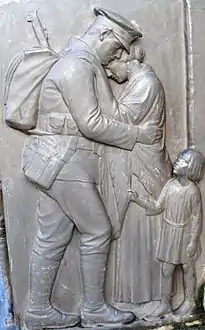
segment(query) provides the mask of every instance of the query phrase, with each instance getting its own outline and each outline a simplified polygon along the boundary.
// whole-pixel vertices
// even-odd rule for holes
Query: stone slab
[[[44,23],[48,29],[52,45],[56,50],[62,48],[70,36],[79,35],[85,30],[92,18],[92,9],[96,4],[118,11],[131,19],[136,19],[142,27],[145,37],[141,44],[145,47],[147,54],[147,60],[154,68],[162,81],[165,88],[167,101],[167,146],[173,160],[180,149],[186,146],[187,141],[186,120],[186,81],[185,50],[183,29],[184,11],[183,1],[172,0],[139,0],[135,1],[131,0],[104,0],[100,1],[90,0],[63,0],[59,1],[51,0],[21,0],[8,3],[1,3],[1,20],[0,24],[1,38],[0,44],[2,49],[0,75],[3,78],[7,65],[16,52],[33,45],[34,40],[31,29],[26,22],[27,14],[38,9]],[[25,135],[11,130],[1,123],[1,154],[5,156],[1,160],[1,170],[5,202],[5,212],[8,236],[10,258],[15,310],[18,315],[22,314],[28,290],[28,268],[33,236],[35,232],[35,214],[38,191],[32,186],[26,182],[20,170],[21,158],[21,153],[25,139]],[[81,298],[80,294],[79,275],[79,270],[76,266],[79,256],[75,249],[79,241],[77,235],[65,255],[55,293],[54,302],[63,310],[70,310],[71,306],[74,310],[78,310]],[[202,80],[200,74],[203,70],[204,56],[195,62],[195,69],[197,93],[195,94],[198,111],[194,115],[196,145],[205,150],[204,143],[203,123],[201,119],[204,101],[201,91]],[[204,260],[203,253],[197,264],[197,278],[200,285],[204,279]],[[198,35],[198,31],[204,31],[197,26],[197,20],[203,21],[203,14],[193,14],[195,25],[193,30],[195,41]],[[204,48],[196,43],[194,45],[196,53],[204,53]],[[3,111],[2,91],[3,87],[1,78],[0,83],[0,91],[1,107]],[[203,181],[202,186],[202,195],[205,190]],[[107,292],[113,288],[109,283]],[[203,44],[203,35],[199,42]]]

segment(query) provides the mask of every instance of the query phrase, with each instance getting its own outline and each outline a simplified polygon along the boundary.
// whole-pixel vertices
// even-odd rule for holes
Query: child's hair
[[[188,163],[188,170],[187,175],[190,180],[194,182],[198,182],[203,178],[205,166],[205,159],[202,153],[199,151],[195,149],[191,148],[187,148],[182,151],[177,158],[184,158]]]

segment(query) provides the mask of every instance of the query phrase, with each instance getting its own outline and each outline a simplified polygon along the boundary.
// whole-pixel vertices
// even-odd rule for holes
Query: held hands
[[[197,246],[196,242],[190,242],[187,248],[187,254],[189,258],[191,258],[196,254],[197,250]]]
[[[136,202],[139,197],[138,193],[133,189],[128,189],[127,192],[128,192],[129,200],[130,201]]]
[[[160,140],[162,138],[163,134],[163,129],[158,127],[151,122],[139,126],[139,131],[138,135],[137,142],[144,144],[150,145],[154,144]]]

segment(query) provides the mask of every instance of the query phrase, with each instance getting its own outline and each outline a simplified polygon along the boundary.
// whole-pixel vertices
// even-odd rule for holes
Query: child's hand
[[[187,250],[187,254],[189,258],[191,258],[196,254],[197,250],[197,246],[195,242],[192,242],[188,245]]]
[[[133,189],[129,189],[127,190],[129,195],[129,200],[132,201],[136,201],[139,197],[138,193]]]

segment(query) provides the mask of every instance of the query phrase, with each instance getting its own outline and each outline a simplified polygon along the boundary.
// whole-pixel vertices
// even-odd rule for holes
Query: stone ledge
[[[62,329],[61,330],[80,330],[84,329],[91,330],[127,330],[125,329],[134,330],[143,330],[147,329],[158,330],[205,330],[205,314],[204,314],[199,317],[200,316],[194,316],[189,319],[190,320],[179,322],[171,322],[167,320],[165,325],[165,321],[161,320],[156,326],[156,322],[152,326],[150,323],[143,321],[137,321],[129,325],[124,326],[120,327],[97,327],[87,328],[77,327],[73,327]],[[22,330],[30,330],[24,327],[21,327]],[[51,330],[59,330],[58,328],[54,329]]]

